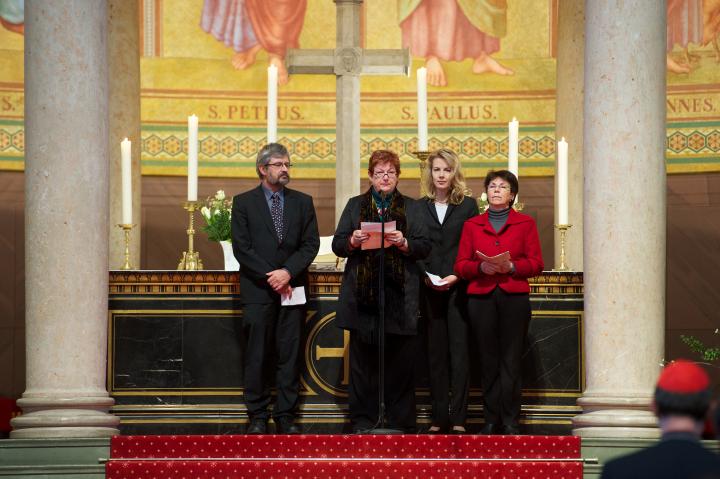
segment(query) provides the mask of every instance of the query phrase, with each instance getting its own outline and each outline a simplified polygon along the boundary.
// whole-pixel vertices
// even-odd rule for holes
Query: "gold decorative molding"
[[[164,294],[168,295],[181,294],[234,295],[240,294],[239,272],[217,271],[110,271],[109,290],[110,295],[135,294]],[[529,280],[531,290],[531,294],[551,294],[582,295],[584,291],[583,272],[559,272],[547,271]],[[311,271],[310,276],[309,292],[311,296],[322,297],[338,297],[343,273],[339,271]]]
[[[583,295],[584,291],[584,281],[582,272],[566,272],[544,271],[538,276],[529,279],[531,295],[553,294],[576,295]]]
[[[127,294],[200,294],[217,295],[240,294],[239,272],[213,271],[110,271],[109,290],[110,295]]]

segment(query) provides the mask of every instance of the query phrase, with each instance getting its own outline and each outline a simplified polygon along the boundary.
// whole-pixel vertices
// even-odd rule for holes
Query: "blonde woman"
[[[431,434],[448,433],[465,434],[468,388],[468,349],[467,340],[468,324],[467,320],[465,286],[453,270],[461,234],[465,221],[479,214],[477,203],[466,186],[459,159],[455,153],[448,149],[439,149],[428,157],[428,167],[424,170],[422,180],[427,195],[420,200],[422,216],[432,244],[431,254],[419,264],[424,271],[440,277],[439,284],[434,284],[426,274],[422,290],[420,305],[427,329],[428,360],[432,406],[432,422],[426,432]]]

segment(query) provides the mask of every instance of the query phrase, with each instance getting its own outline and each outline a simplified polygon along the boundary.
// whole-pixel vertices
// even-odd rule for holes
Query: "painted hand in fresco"
[[[233,67],[239,70],[246,69],[255,63],[257,54],[263,49],[268,53],[268,64],[274,64],[278,69],[278,84],[283,85],[288,83],[289,77],[284,61],[287,49],[300,47],[298,41],[304,22],[307,0],[204,0],[201,22],[202,29],[236,51],[231,60]]]
[[[476,74],[492,73],[500,75],[514,75],[513,71],[490,56],[500,49],[500,37],[505,35],[507,0],[399,0],[400,21],[403,47],[409,47],[412,55],[426,58],[427,80],[431,86],[447,86],[448,82],[441,61],[462,61],[468,58],[473,59],[472,72]]]

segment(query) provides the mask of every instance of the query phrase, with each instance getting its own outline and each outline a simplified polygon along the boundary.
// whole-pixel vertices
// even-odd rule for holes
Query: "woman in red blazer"
[[[480,349],[485,425],[480,433],[520,434],[518,424],[521,402],[521,355],[531,316],[528,278],[541,273],[544,266],[535,222],[530,216],[516,212],[511,208],[519,189],[516,175],[506,170],[490,171],[484,180],[489,206],[487,211],[468,220],[464,225],[454,267],[457,274],[468,282],[468,312],[471,328]]]

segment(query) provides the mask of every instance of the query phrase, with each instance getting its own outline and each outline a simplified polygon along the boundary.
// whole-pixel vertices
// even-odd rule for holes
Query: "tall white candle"
[[[197,201],[198,179],[198,117],[194,114],[188,117],[188,193],[187,197],[188,201]]]
[[[508,170],[513,173],[514,173],[517,178],[519,175],[518,156],[519,144],[519,123],[515,117],[508,124],[509,135],[508,152]]]
[[[558,224],[565,225],[569,224],[568,211],[568,144],[563,137],[558,143],[557,183],[558,191]]]
[[[132,186],[131,163],[131,141],[126,138],[121,141],[121,173],[122,195],[122,224],[127,225],[132,224]]]
[[[508,124],[509,137],[508,148],[508,171],[512,172],[519,179],[519,162],[518,158],[519,152],[519,123],[514,116],[512,120]],[[519,194],[516,194],[514,204],[519,204]]]
[[[417,70],[417,101],[418,133],[418,151],[428,151],[428,139],[427,88],[427,70],[424,66]]]
[[[273,143],[277,141],[277,126],[278,92],[277,88],[278,80],[278,71],[277,66],[273,65],[268,66],[267,87],[267,143]]]

